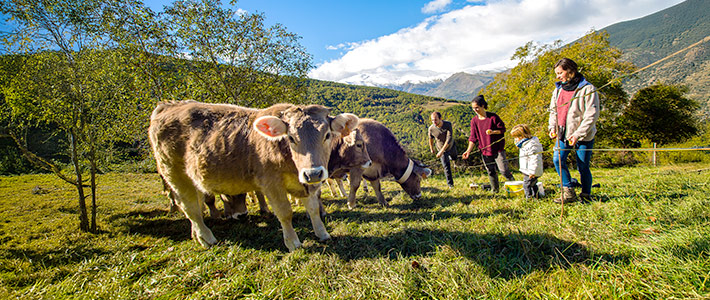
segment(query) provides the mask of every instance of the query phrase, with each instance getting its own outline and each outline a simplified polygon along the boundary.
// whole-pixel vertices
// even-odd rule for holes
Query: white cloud
[[[683,0],[632,0],[628,1],[608,0],[495,0],[483,5],[479,1],[474,5],[430,17],[418,24],[375,39],[341,44],[338,48],[347,50],[340,58],[323,63],[309,73],[311,78],[351,83],[366,84],[399,82],[440,78],[462,71],[481,71],[509,67],[513,65],[510,59],[516,48],[530,41],[548,43],[558,39],[568,42],[578,38],[593,28],[600,29],[614,23],[641,17],[676,4]],[[431,6],[451,2],[435,0],[426,5]]]
[[[239,17],[250,13],[246,10],[239,8],[234,12],[234,15],[237,17]]]
[[[441,12],[444,9],[453,1],[451,0],[433,0],[425,5],[421,10],[424,13],[428,14]]]

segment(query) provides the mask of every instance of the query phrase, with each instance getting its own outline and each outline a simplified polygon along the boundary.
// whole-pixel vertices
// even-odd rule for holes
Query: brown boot
[[[556,203],[570,203],[575,202],[578,200],[575,192],[573,188],[567,187],[563,187],[561,192],[561,196],[559,198],[555,198],[554,201]]]

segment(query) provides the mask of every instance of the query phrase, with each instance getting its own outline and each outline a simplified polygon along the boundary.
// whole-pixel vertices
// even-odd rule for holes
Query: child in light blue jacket
[[[543,148],[538,138],[532,135],[527,124],[518,124],[511,129],[511,136],[514,137],[516,146],[520,148],[519,159],[520,170],[524,177],[523,186],[526,198],[539,197],[539,193],[537,184],[538,180],[543,174],[543,160],[542,156]]]

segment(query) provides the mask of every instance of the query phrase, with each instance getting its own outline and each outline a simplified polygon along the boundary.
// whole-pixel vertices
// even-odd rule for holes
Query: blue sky
[[[267,24],[279,23],[286,26],[288,30],[301,36],[301,44],[307,48],[314,57],[314,63],[320,63],[337,58],[345,53],[341,50],[331,48],[341,44],[372,39],[391,33],[420,22],[429,15],[422,13],[422,8],[431,0],[396,0],[362,1],[313,0],[295,1],[273,0],[239,0],[236,7],[251,13],[265,13]],[[146,0],[146,5],[157,11],[162,10],[163,6],[169,4],[173,0]],[[223,0],[223,5],[229,2]]]

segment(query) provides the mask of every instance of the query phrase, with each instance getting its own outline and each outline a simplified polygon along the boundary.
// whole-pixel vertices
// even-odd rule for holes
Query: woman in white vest
[[[599,117],[600,105],[599,97],[595,87],[585,79],[583,75],[579,72],[577,64],[569,58],[563,58],[555,64],[554,71],[558,81],[552,95],[550,103],[549,128],[549,134],[550,138],[556,139],[553,160],[556,170],[561,177],[562,185],[561,197],[556,199],[555,202],[572,202],[577,201],[577,196],[571,184],[571,177],[567,165],[567,157],[572,149],[576,149],[577,167],[580,174],[581,187],[580,198],[584,201],[591,201],[592,175],[590,169],[590,164],[596,131],[596,123]]]

